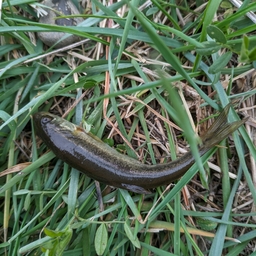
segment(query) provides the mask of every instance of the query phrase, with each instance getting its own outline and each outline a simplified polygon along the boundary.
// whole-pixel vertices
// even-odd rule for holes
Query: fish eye
[[[48,116],[43,116],[41,119],[41,124],[45,124],[44,125],[52,121],[54,119],[52,117]]]

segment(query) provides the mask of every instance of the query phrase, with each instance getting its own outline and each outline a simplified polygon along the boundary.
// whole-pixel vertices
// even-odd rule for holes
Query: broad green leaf
[[[50,237],[53,238],[62,236],[64,233],[63,231],[59,231],[51,230],[47,228],[45,228],[44,231],[45,234]]]
[[[218,223],[212,221],[207,219],[201,218],[197,218],[197,225],[202,229],[206,231],[211,231],[215,229],[217,227]]]
[[[207,32],[208,34],[211,38],[217,40],[215,41],[223,44],[224,44],[228,41],[227,40],[223,32],[217,27],[213,25],[209,25],[207,28]]]
[[[97,255],[102,255],[104,252],[106,248],[108,239],[108,235],[106,227],[104,223],[102,223],[98,228],[96,232],[94,243],[95,243],[95,248]]]
[[[233,7],[231,3],[228,1],[222,1],[222,3],[220,5],[221,8],[228,9]]]
[[[57,238],[53,249],[53,254],[51,255],[62,256],[65,249],[69,243],[72,237],[72,233],[73,233],[71,228],[67,228],[65,231],[65,232],[58,240]]]
[[[45,234],[46,234],[51,237],[53,239],[44,244],[41,248],[43,252],[47,252],[49,256],[62,256],[65,249],[69,243],[72,237],[73,232],[71,228],[69,227],[68,226],[65,230],[59,231],[55,231],[47,229],[44,230]]]
[[[151,7],[153,8],[149,8],[146,13],[146,17],[147,16],[153,15],[158,12],[158,8],[156,7]]]

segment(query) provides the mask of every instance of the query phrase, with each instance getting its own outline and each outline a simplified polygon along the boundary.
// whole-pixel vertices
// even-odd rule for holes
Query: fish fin
[[[123,188],[130,191],[141,194],[151,194],[151,192],[147,190],[140,186],[128,184],[122,183],[121,186]]]
[[[207,131],[201,138],[203,147],[207,149],[214,147],[216,145],[224,139],[230,134],[234,132],[236,130],[248,120],[248,117],[244,119],[229,123],[228,122],[227,116],[231,106],[231,104],[228,104],[221,112],[217,118]]]

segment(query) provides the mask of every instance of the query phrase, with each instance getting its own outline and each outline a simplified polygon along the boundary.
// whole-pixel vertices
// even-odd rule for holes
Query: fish
[[[33,115],[36,133],[50,150],[51,149],[57,157],[74,168],[91,178],[107,185],[128,190],[136,193],[145,194],[149,194],[151,189],[168,184],[182,177],[195,162],[195,158],[191,152],[185,154],[176,160],[166,163],[153,165],[145,164],[135,159],[120,153],[89,132],[85,131],[82,127],[76,125],[58,116],[45,112],[38,112]],[[208,151],[219,143],[236,130],[247,121],[247,118],[230,123],[228,123],[227,117],[231,104],[228,104],[222,111],[207,131],[201,138],[201,143],[198,148],[200,156],[204,155]]]

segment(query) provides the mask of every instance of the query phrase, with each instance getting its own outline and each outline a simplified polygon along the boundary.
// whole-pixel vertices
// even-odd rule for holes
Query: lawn
[[[2,4],[0,36],[0,177],[1,209],[0,213],[1,235],[0,255],[162,255],[252,255],[255,250],[256,238],[256,151],[255,147],[256,63],[256,30],[255,1],[185,0],[175,1],[143,0],[99,1],[95,0],[81,1],[74,0],[84,21],[77,26],[62,26],[38,23],[38,15],[42,7],[40,3],[27,0],[6,1]],[[196,161],[180,179],[149,190],[147,194],[141,194],[98,182],[59,159],[54,154],[39,137],[33,121],[33,114],[43,111],[50,112],[82,127],[113,148],[123,156],[127,155],[147,165],[154,165],[157,171],[160,164],[169,163],[191,151]],[[227,115],[228,123],[246,119],[245,123],[212,148],[200,157],[200,145],[206,142],[204,135],[228,103],[231,107]],[[38,37],[38,32],[63,32],[75,35],[79,38],[75,43],[61,47],[47,46]]]

